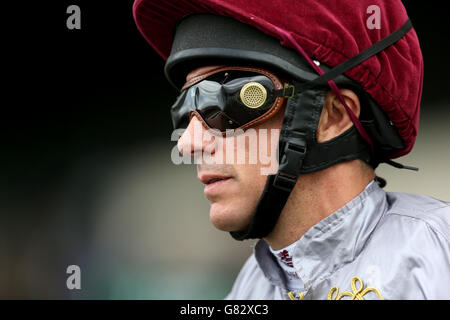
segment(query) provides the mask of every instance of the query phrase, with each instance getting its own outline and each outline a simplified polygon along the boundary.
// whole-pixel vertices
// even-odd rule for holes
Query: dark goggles
[[[196,115],[208,128],[217,129],[223,133],[228,129],[245,129],[267,120],[275,115],[284,103],[285,99],[294,96],[294,86],[285,84],[275,75],[269,71],[257,68],[237,67],[219,67],[213,68],[204,68],[205,72],[194,70],[195,77],[191,78],[183,87],[181,93],[171,108],[171,114],[174,128],[186,128],[192,116]]]

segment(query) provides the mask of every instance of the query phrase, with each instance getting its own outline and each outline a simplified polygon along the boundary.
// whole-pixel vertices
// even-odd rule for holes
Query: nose
[[[208,148],[208,153],[212,154],[215,152],[214,147],[207,132],[207,128],[203,124],[196,114],[194,113],[190,120],[189,124],[184,132],[179,139],[177,145],[178,149],[181,154],[185,156],[189,156],[193,158],[197,157],[201,157],[206,148]]]

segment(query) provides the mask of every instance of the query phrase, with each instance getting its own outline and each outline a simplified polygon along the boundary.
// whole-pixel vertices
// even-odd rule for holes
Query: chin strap
[[[231,236],[237,240],[242,240],[254,238],[261,238],[267,235],[274,227],[289,196],[295,185],[303,165],[303,161],[306,155],[307,147],[307,130],[302,126],[310,124],[317,126],[320,112],[316,112],[309,106],[309,112],[303,113],[309,115],[309,121],[298,121],[299,114],[295,110],[302,107],[301,102],[311,101],[308,99],[301,99],[307,94],[312,98],[317,92],[306,91],[308,92],[298,94],[288,100],[279,140],[278,153],[280,161],[277,174],[268,176],[266,182],[264,189],[257,205],[251,221],[246,230],[240,231],[230,232]]]
[[[249,225],[246,230],[231,232],[232,237],[237,240],[241,240],[264,237],[272,231],[301,173],[314,172],[324,169],[340,162],[356,159],[362,159],[368,162],[370,158],[370,150],[355,128],[351,128],[339,136],[329,141],[322,143],[316,142],[316,133],[325,97],[325,90],[314,89],[296,93],[294,97],[288,100],[279,140],[278,153],[280,161],[277,173],[267,177],[266,184]],[[294,81],[294,85],[299,84]]]
[[[297,50],[318,73],[319,77],[305,84],[294,81],[295,93],[293,97],[289,98],[283,122],[278,148],[280,162],[277,174],[268,176],[265,187],[257,205],[250,223],[246,230],[230,232],[233,238],[240,240],[264,237],[272,231],[296,183],[300,173],[318,171],[340,162],[359,158],[369,162],[370,151],[374,152],[374,146],[367,132],[353,113],[348,107],[333,79],[354,67],[393,44],[405,35],[413,27],[409,19],[405,24],[396,31],[362,52],[325,73],[320,67],[315,64],[293,37],[292,34],[276,26],[272,25],[283,38],[284,42]],[[325,93],[312,89],[322,84],[328,84],[345,107],[355,126],[340,136],[325,144],[317,143],[315,138]],[[364,139],[365,143],[359,143],[358,139]]]

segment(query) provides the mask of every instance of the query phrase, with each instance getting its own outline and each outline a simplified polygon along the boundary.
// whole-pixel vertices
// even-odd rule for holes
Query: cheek
[[[258,165],[241,165],[236,167],[237,177],[238,175],[238,181],[241,188],[242,193],[246,195],[248,199],[258,199],[265,185],[266,180],[267,176],[262,174],[261,173],[261,167]]]

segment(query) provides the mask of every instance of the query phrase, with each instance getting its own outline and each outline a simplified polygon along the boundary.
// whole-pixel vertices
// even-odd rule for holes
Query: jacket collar
[[[373,180],[360,194],[338,210],[322,220],[308,230],[296,243],[293,255],[293,264],[297,273],[304,284],[306,291],[314,282],[325,279],[342,266],[351,262],[359,255],[381,218],[387,206],[386,193]],[[286,289],[284,272],[277,263],[271,252],[267,243],[262,238],[256,245],[254,251],[255,257],[266,278],[274,285]]]

